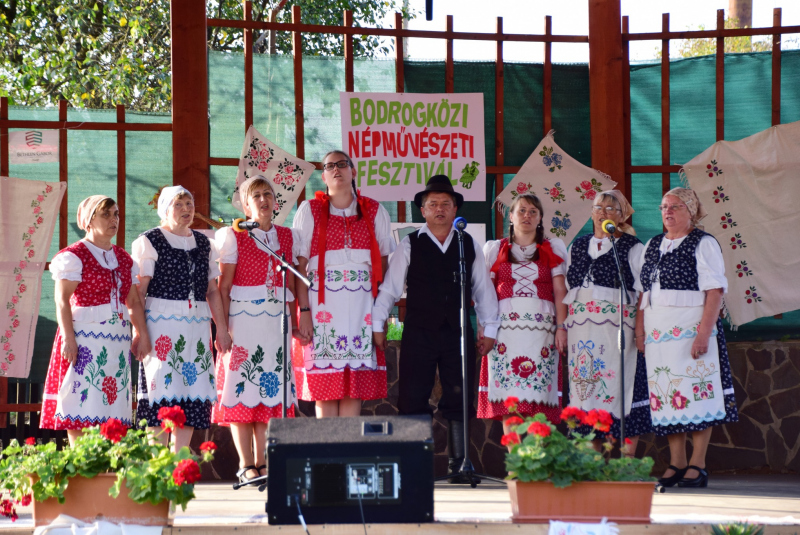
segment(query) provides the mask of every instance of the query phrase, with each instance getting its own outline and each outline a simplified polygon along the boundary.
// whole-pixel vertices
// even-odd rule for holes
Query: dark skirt
[[[139,366],[137,398],[138,402],[136,413],[136,422],[146,419],[148,427],[158,427],[162,424],[157,412],[163,407],[181,406],[186,417],[185,425],[197,429],[210,429],[211,422],[212,402],[208,400],[165,400],[151,404],[148,398],[147,382],[144,372],[144,366]]]
[[[630,414],[626,415],[625,422],[625,437],[631,437],[639,436],[653,431],[650,409],[646,365],[643,353],[638,352],[637,356],[632,405]],[[615,439],[620,440],[620,419],[612,415],[613,422],[609,432]],[[573,432],[585,436],[593,431],[592,426],[580,425]],[[597,438],[603,438],[604,433],[598,433]]]
[[[733,386],[733,381],[724,333],[722,320],[718,318],[716,327],[718,331],[717,338],[718,352],[719,350],[720,377],[723,389],[723,395],[725,410],[725,417],[721,419],[707,422],[661,426],[655,426],[654,430],[657,436],[665,436],[678,433],[683,433],[703,430],[713,426],[729,423],[734,423],[738,421],[738,411]]]

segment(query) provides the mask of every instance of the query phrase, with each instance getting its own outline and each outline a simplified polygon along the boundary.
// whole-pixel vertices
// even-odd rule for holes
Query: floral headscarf
[[[104,195],[93,195],[83,200],[79,205],[77,211],[77,222],[78,226],[81,230],[88,231],[89,224],[98,206],[105,200],[110,198]]]
[[[620,231],[635,236],[636,234],[631,224],[627,222],[635,211],[624,195],[618,190],[613,189],[599,192],[595,199],[595,204],[599,203],[606,197],[613,197],[617,202],[622,213],[622,217],[618,226]]]
[[[670,190],[663,196],[677,196],[686,206],[690,213],[691,219],[694,226],[700,229],[704,228],[699,223],[707,214],[695,191],[687,188],[678,187]]]

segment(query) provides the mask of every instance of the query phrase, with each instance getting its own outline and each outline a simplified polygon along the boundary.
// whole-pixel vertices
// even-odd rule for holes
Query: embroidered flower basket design
[[[748,304],[755,302],[761,302],[762,298],[757,294],[755,286],[750,286],[748,290],[745,291],[745,299]]]
[[[562,214],[561,211],[556,211],[554,216],[551,221],[552,226],[550,232],[557,237],[561,237],[566,236],[568,229],[572,226],[572,222],[569,218],[570,216],[568,213]]]
[[[737,226],[737,224],[732,217],[731,212],[727,212],[721,217],[720,224],[723,229],[733,228]]]
[[[716,160],[711,160],[711,162],[707,165],[708,175],[710,177],[718,176],[719,175],[723,174],[723,171],[718,167],[717,162]]]
[[[712,193],[713,198],[715,203],[725,202],[731,200],[724,192],[722,186],[718,186]]]
[[[591,180],[585,180],[581,182],[579,186],[575,188],[576,192],[580,193],[581,200],[595,200],[596,194],[602,191],[602,183],[595,178],[591,178]]]
[[[560,182],[556,182],[552,187],[548,188],[544,188],[545,192],[553,202],[561,203],[561,202],[566,200],[563,189],[560,184]]]
[[[555,172],[556,169],[562,169],[562,156],[559,154],[554,152],[554,147],[549,147],[543,146],[541,151],[539,153],[540,156],[542,156],[542,161],[544,165],[549,168],[549,172]]]
[[[733,237],[730,238],[730,246],[732,250],[734,250],[746,248],[746,243],[742,239],[740,233],[736,233]]]
[[[606,393],[606,384],[603,378],[613,378],[613,371],[606,371],[605,361],[594,355],[592,351],[596,346],[592,340],[580,340],[577,345],[577,355],[568,362],[573,371],[569,380],[575,385],[578,397],[581,401],[585,401],[594,395],[598,399],[603,399],[609,397]]]
[[[738,265],[737,263],[735,272],[739,278],[753,275],[753,273],[748,266],[746,261],[742,260]]]

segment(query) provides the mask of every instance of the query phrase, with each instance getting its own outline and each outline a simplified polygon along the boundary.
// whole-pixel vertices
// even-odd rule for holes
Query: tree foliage
[[[739,53],[762,52],[771,51],[772,47],[772,36],[767,36],[759,40],[755,40],[750,36],[742,36],[738,37],[729,37],[724,40],[725,46],[724,53]],[[716,54],[717,46],[717,42],[716,38],[705,38],[703,39],[685,39],[677,42],[678,50],[678,56],[683,58],[703,56]],[[726,18],[724,24],[725,29],[740,28],[739,20],[735,18]],[[656,54],[659,59],[663,56],[660,48],[658,48]],[[705,25],[699,25],[698,30],[702,31],[706,30]],[[692,27],[686,29],[692,32]]]
[[[59,99],[68,99],[72,105],[93,108],[110,108],[118,104],[140,111],[169,111],[171,94],[170,79],[170,17],[168,0],[0,0],[0,95],[9,97],[14,104],[37,106],[55,105]],[[298,5],[302,8],[302,22],[311,24],[342,25],[344,9],[353,10],[355,26],[380,26],[386,14],[403,7],[399,0],[289,0],[278,13],[278,22],[291,22],[291,6]],[[303,53],[307,55],[343,55],[343,37],[339,35],[304,34]],[[211,50],[234,52],[243,50],[243,34],[241,30],[208,27],[208,45]],[[354,57],[372,57],[389,53],[392,41],[368,36],[355,36],[354,41]],[[207,0],[208,17],[242,20],[242,2],[238,0]],[[259,21],[269,20],[269,10],[280,6],[280,0],[254,0],[253,19]],[[292,46],[290,32],[277,32],[276,53],[291,54]],[[257,52],[267,52],[268,39],[258,40]]]

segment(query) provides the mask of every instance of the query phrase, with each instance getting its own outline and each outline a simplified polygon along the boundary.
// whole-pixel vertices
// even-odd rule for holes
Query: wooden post
[[[724,38],[719,32],[716,42],[715,68],[716,106],[716,141],[724,140],[724,70],[725,42]],[[717,29],[720,33],[724,28],[724,23],[725,17],[724,8],[717,10]]]
[[[68,182],[68,145],[67,130],[62,123],[62,127],[59,130],[59,182]],[[64,193],[59,212],[59,249],[63,249],[67,247],[68,243],[68,197],[69,193],[68,188]],[[68,117],[67,113],[68,105],[68,101],[61,99],[58,104],[58,111],[59,121],[66,123]]]
[[[496,157],[495,166],[501,167],[504,166],[504,118],[503,112],[504,104],[504,75],[503,42],[502,38],[503,30],[503,17],[497,17],[496,28],[497,39],[496,44],[495,96],[495,155]],[[503,216],[499,211],[494,210],[495,227],[494,234],[494,239],[502,239],[504,232],[503,225],[504,223]],[[495,174],[495,197],[500,195],[504,187],[504,176],[502,172]],[[492,202],[493,198],[488,200]]]
[[[245,123],[244,127],[246,136],[247,131],[254,121],[253,114],[253,30],[249,29],[244,29],[244,103]],[[244,0],[243,5],[244,21],[252,21],[252,2],[249,0]]]
[[[344,37],[345,74],[345,92],[354,92],[354,78],[353,45],[353,34],[345,34]],[[344,27],[353,27],[353,14],[351,10],[344,10]]]
[[[205,0],[170,0],[172,90],[173,154],[173,184],[183,186],[193,193],[196,210],[202,214],[210,214],[210,156],[208,110],[208,76],[206,32],[207,25]],[[196,222],[200,227],[206,224]]]
[[[546,136],[552,128],[552,62],[551,58],[552,52],[552,43],[549,39],[552,35],[552,17],[548,15],[545,18],[545,35],[548,39],[544,41],[543,87],[543,136]]]
[[[294,74],[295,116],[296,138],[296,156],[301,159],[305,159],[304,118],[304,104],[303,83],[302,60],[302,32],[295,30],[292,34],[292,47]],[[292,23],[297,24],[301,24],[301,6],[294,5],[292,8]],[[298,207],[305,199],[305,190],[301,191],[297,201]]]
[[[625,156],[623,114],[623,92],[621,14],[620,0],[589,0],[589,45],[590,107],[592,167],[610,175],[618,184],[618,188],[626,197],[630,198],[630,189],[625,180]]]
[[[781,124],[781,104],[780,100],[781,92],[781,40],[782,36],[779,32],[782,24],[782,12],[781,8],[774,8],[773,13],[773,26],[777,32],[773,34],[772,57],[772,90],[771,94],[772,100],[772,105],[771,124],[774,126]]]
[[[403,18],[401,13],[395,12],[395,29],[397,32],[397,36],[394,41],[395,46],[396,78],[396,93],[404,93],[404,39],[400,34],[403,27]],[[405,201],[397,201],[397,222],[406,222],[406,205]],[[403,311],[401,319],[403,322],[404,315]]]
[[[670,143],[670,65],[669,61],[670,51],[670,43],[669,39],[662,39],[662,46],[661,71],[661,149],[662,155],[661,162],[662,166],[668,166],[670,163],[670,154],[671,150]],[[662,174],[662,195],[671,189],[670,173],[666,172]],[[662,32],[668,33],[670,25],[670,14],[665,12],[662,16]]]
[[[120,213],[116,241],[118,247],[125,248],[125,216],[126,212],[125,208],[126,202],[126,130],[117,130],[117,196],[116,200]],[[119,103],[116,107],[117,123],[125,123],[125,106]]]
[[[0,127],[0,176],[9,176],[9,133],[7,127]],[[0,120],[8,120],[8,97],[0,97]]]
[[[624,179],[625,188],[632,197],[632,176],[630,170],[632,161],[631,140],[631,112],[630,89],[630,56],[628,35],[629,33],[629,21],[628,16],[622,16],[623,49],[623,67],[622,71],[623,77],[623,119],[625,160],[624,165],[625,170]]]
[[[445,93],[454,93],[454,66],[453,43],[453,38],[446,38],[446,51],[445,74]],[[447,15],[446,24],[446,31],[449,33],[453,33],[453,15]]]

